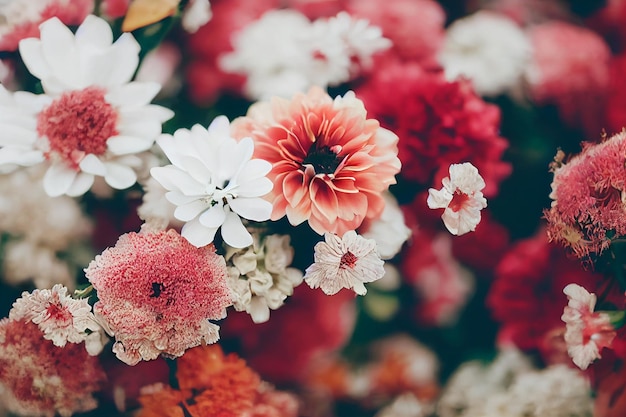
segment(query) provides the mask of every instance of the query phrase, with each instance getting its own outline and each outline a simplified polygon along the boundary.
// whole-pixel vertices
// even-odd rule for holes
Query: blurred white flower
[[[194,33],[201,27],[210,21],[212,14],[210,2],[207,0],[190,0],[183,12],[182,23],[183,28],[189,33]]]
[[[36,288],[46,288],[58,283],[62,284],[71,288],[75,286],[75,280],[74,273],[70,270],[69,265],[58,257],[55,251],[45,246],[38,245],[28,240],[20,239],[10,241],[4,246],[3,251],[2,277],[4,281],[10,284],[17,285],[32,281]]]
[[[375,240],[365,239],[354,231],[348,231],[342,237],[329,233],[325,233],[325,241],[315,244],[314,263],[306,269],[304,279],[311,288],[320,288],[328,295],[333,295],[344,288],[353,289],[356,294],[365,295],[367,291],[364,284],[378,280],[385,275],[384,264],[377,252]]]
[[[160,132],[162,123],[173,116],[172,110],[149,104],[161,87],[156,83],[130,82],[138,65],[140,47],[131,34],[126,33],[114,42],[111,28],[105,20],[89,15],[74,34],[57,18],[50,19],[40,25],[41,37],[21,40],[19,47],[20,55],[31,74],[40,79],[45,94],[37,96],[23,92],[13,94],[1,89],[0,110],[5,116],[0,118],[0,171],[6,171],[19,166],[30,166],[44,163],[48,168],[43,180],[44,188],[50,196],[80,196],[90,189],[96,176],[103,177],[107,184],[114,189],[125,189],[136,183],[138,171],[144,164],[141,154],[149,151]]]
[[[487,202],[481,191],[485,186],[485,182],[471,162],[461,164],[452,164],[449,169],[449,176],[442,180],[443,188],[439,190],[431,188],[427,200],[428,207],[432,209],[445,208],[442,218],[447,229],[454,235],[462,235],[474,230],[481,220],[481,210],[487,206]]]
[[[391,193],[387,192],[383,194],[385,202],[385,207],[380,217],[376,220],[370,223],[368,227],[361,234],[364,238],[373,239],[377,242],[377,248],[381,259],[386,260],[393,258],[400,250],[402,246],[411,235],[411,230],[406,226],[404,216],[394,196]]]
[[[151,174],[167,191],[166,198],[176,206],[174,216],[185,223],[180,234],[195,246],[201,247],[213,242],[217,230],[221,227],[221,234],[225,243],[236,248],[243,248],[253,243],[252,237],[243,224],[241,218],[256,221],[264,221],[270,218],[272,204],[260,197],[271,191],[273,184],[266,176],[272,168],[269,162],[259,159],[251,159],[255,145],[250,137],[238,141],[231,137],[229,121],[225,116],[218,116],[207,129],[195,124],[191,130],[182,128],[177,130],[173,135],[163,135],[156,141],[173,165],[151,168]]]
[[[447,79],[453,80],[461,76],[470,79],[477,93],[486,96],[493,96],[505,93],[517,87],[522,80],[522,76],[531,58],[531,42],[525,33],[513,20],[502,14],[483,10],[453,22],[447,29],[444,44],[438,58],[444,68]]]

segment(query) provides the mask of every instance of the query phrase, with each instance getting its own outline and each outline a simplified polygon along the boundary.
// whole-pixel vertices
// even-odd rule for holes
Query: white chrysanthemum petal
[[[41,42],[39,39],[33,38],[28,38],[20,41],[19,46],[19,50],[22,60],[30,73],[40,79],[46,79],[52,76],[51,69],[43,54]]]
[[[168,201],[175,205],[183,205],[191,203],[191,202],[199,199],[198,195],[185,195],[178,191],[168,191],[165,195]],[[162,187],[162,186],[157,180],[157,184]]]
[[[189,222],[185,223],[181,231],[181,235],[188,241],[193,245],[197,247],[202,247],[207,245],[212,242],[217,231],[217,228],[208,228],[202,225],[197,218]]]
[[[148,103],[157,95],[161,87],[158,83],[148,82],[132,82],[112,89],[107,93],[106,98],[107,101],[117,106],[124,108],[134,108],[146,105]]]
[[[78,47],[87,47],[105,48],[113,44],[113,34],[110,25],[104,20],[92,15],[88,15],[76,31],[76,43]]]
[[[230,137],[230,124],[228,119],[226,116],[220,115],[215,118],[210,124],[206,130],[209,134],[214,136],[218,138],[223,137]]]
[[[72,184],[77,174],[75,170],[69,168],[62,163],[53,163],[46,172],[43,179],[43,185],[46,192],[49,196],[54,197],[65,194]]]
[[[446,208],[451,201],[453,196],[445,189],[437,190],[433,189],[429,189],[429,194],[427,200],[428,207],[432,209],[441,208]]]
[[[182,221],[189,221],[195,218],[208,208],[208,204],[201,200],[196,199],[186,204],[180,205],[175,209],[174,214],[175,218]]]
[[[0,172],[6,172],[11,170],[17,166],[32,166],[42,162],[45,160],[44,154],[40,151],[33,150],[31,151],[25,151],[19,148],[5,147],[0,149]]]
[[[52,73],[57,79],[66,81],[70,85],[76,86],[76,82],[80,82],[80,77],[77,73],[76,65],[78,61],[74,37],[73,33],[57,18],[51,18],[40,25],[40,34],[43,56],[48,63]]]
[[[0,123],[0,145],[1,146],[31,147],[37,139],[37,135],[35,131],[31,129],[24,128],[16,124]]]
[[[81,169],[83,171],[94,175],[103,176],[106,174],[106,168],[104,164],[97,156],[92,154],[88,154],[80,161],[79,166]]]
[[[78,197],[84,195],[92,186],[95,180],[94,175],[84,172],[79,172],[76,176],[70,187],[67,189],[66,194],[71,197]]]
[[[222,204],[216,204],[210,208],[200,215],[199,220],[201,224],[207,227],[212,228],[217,228],[221,226],[224,222],[226,218],[226,212]]]
[[[195,156],[188,156],[184,155],[180,157],[181,166],[184,166],[187,173],[189,175],[193,178],[200,183],[206,179],[211,177],[212,173],[203,162]]]
[[[150,171],[151,175],[164,187],[169,191],[178,190],[182,192],[183,194],[191,196],[197,196],[202,195],[205,191],[205,187],[196,181],[187,173],[174,166],[170,165],[171,166],[159,167],[153,167]]]
[[[260,159],[252,159],[247,162],[244,167],[241,171],[236,178],[238,183],[245,183],[252,180],[264,177],[270,172],[272,168],[272,164],[267,161]]]
[[[129,166],[113,162],[105,162],[105,164],[107,171],[104,177],[105,182],[113,188],[116,189],[126,189],[133,185],[137,179],[137,173],[131,168]]]
[[[150,149],[154,142],[150,137],[136,137],[123,135],[111,136],[107,141],[107,147],[110,152],[115,155],[122,155],[139,153]]]
[[[110,87],[122,85],[129,82],[132,78],[139,64],[139,58],[140,46],[131,33],[123,33],[112,46],[109,53],[110,59],[118,64],[113,70],[108,73],[108,81],[106,86]]]
[[[119,119],[117,128],[120,136],[133,136],[139,138],[149,138],[151,146],[154,142],[154,138],[158,137],[161,133],[162,127],[161,122],[156,118],[148,116],[147,117],[139,116],[135,116],[131,117],[128,113],[123,113]]]
[[[261,197],[267,194],[272,190],[273,186],[272,181],[265,177],[261,177],[253,180],[246,181],[237,186],[237,194],[242,197],[246,197],[250,198],[255,197]]]
[[[269,220],[273,207],[271,203],[266,200],[259,198],[237,198],[233,199],[229,199],[229,205],[233,211],[243,218],[255,221],[264,221]]]
[[[235,248],[243,248],[252,244],[253,240],[251,234],[246,229],[242,223],[240,217],[236,214],[229,210],[226,215],[226,218],[222,227],[222,236],[225,243]]]

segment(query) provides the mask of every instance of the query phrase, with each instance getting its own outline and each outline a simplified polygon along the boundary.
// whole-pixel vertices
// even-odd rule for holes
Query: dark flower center
[[[340,261],[340,269],[348,269],[346,268],[352,269],[355,267],[358,260],[357,256],[352,253],[353,252],[347,251],[342,257]]]
[[[467,201],[469,201],[470,197],[466,194],[458,190],[456,190],[453,195],[453,197],[450,203],[449,202],[449,207],[453,212],[457,212],[461,210]]]
[[[313,167],[316,174],[334,174],[341,161],[336,152],[328,146],[322,146],[318,148],[317,142],[314,142],[309,149],[306,158],[302,161],[302,166],[310,165]]]

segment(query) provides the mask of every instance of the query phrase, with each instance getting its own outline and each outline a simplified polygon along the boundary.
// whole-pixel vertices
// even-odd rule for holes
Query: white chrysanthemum
[[[363,67],[371,65],[372,55],[390,46],[390,41],[382,37],[382,32],[378,27],[372,26],[365,20],[355,19],[343,12],[331,19],[322,18],[312,22],[304,15],[294,10],[286,9],[270,11],[235,35],[233,42],[233,51],[222,56],[220,60],[220,65],[224,71],[245,74],[247,78],[245,90],[249,97],[256,99],[267,99],[273,96],[291,97],[295,92],[303,92],[315,85],[325,88],[348,81]]]
[[[471,80],[477,93],[486,96],[493,96],[504,93],[515,88],[520,82],[524,71],[531,57],[531,43],[523,30],[513,21],[504,15],[489,11],[480,11],[471,15],[453,22],[447,29],[444,44],[438,58],[444,69],[447,78],[452,80],[462,76]]]
[[[354,231],[347,231],[342,238],[334,234],[325,233],[325,241],[315,244],[314,263],[306,269],[304,279],[311,288],[321,288],[323,292],[329,295],[333,295],[344,288],[353,289],[356,294],[365,295],[367,291],[364,284],[378,280],[385,275],[384,264],[377,252],[376,243],[373,239],[365,239]]]
[[[368,239],[374,239],[377,243],[378,252],[382,260],[387,260],[393,258],[400,250],[402,246],[411,235],[411,230],[406,226],[404,216],[394,196],[388,192],[383,195],[385,202],[385,207],[380,217],[376,220],[372,222],[365,232],[361,235]]]
[[[68,195],[80,196],[90,189],[96,176],[103,177],[107,184],[114,189],[125,189],[136,183],[138,170],[144,166],[142,155],[147,153],[160,133],[162,123],[173,116],[172,110],[149,104],[161,87],[156,83],[130,82],[138,66],[140,46],[130,34],[126,33],[114,42],[111,28],[106,21],[95,16],[88,16],[78,29],[75,35],[55,17],[40,25],[41,39],[30,38],[20,41],[19,51],[28,70],[41,81],[45,94],[36,96],[21,92],[12,95],[5,91],[0,92],[0,157],[0,170],[7,170],[19,166],[28,166],[44,163],[49,167],[43,179],[44,188],[50,196]]]
[[[38,245],[28,240],[21,239],[9,241],[3,248],[2,279],[6,282],[13,285],[18,285],[32,281],[36,288],[46,288],[56,284],[62,284],[69,287],[73,287],[75,283],[74,274],[70,270],[69,265],[58,257],[55,251],[47,247]]]
[[[445,208],[442,218],[447,229],[454,235],[462,235],[474,230],[481,220],[481,210],[487,206],[487,202],[481,191],[485,186],[485,182],[478,172],[477,168],[470,163],[452,164],[449,169],[449,176],[442,180],[443,188],[439,190],[429,189],[429,195],[427,201],[428,207],[432,209]]]
[[[97,323],[87,299],[74,299],[67,294],[67,288],[58,284],[49,289],[36,289],[31,293],[23,292],[21,297],[14,302],[8,318],[15,320],[23,320],[31,322],[37,325],[44,335],[44,339],[51,340],[56,346],[63,347],[68,343],[80,343],[94,340],[93,333],[99,333],[103,330]],[[90,354],[97,355],[104,347],[90,343],[86,345]]]
[[[225,243],[236,248],[243,248],[253,243],[252,237],[242,223],[241,218],[256,221],[267,221],[270,217],[272,205],[261,197],[271,191],[273,184],[266,176],[271,169],[271,163],[260,159],[251,159],[254,149],[254,144],[251,138],[244,138],[239,142],[230,136],[230,125],[227,117],[221,116],[215,119],[207,129],[195,124],[191,129],[178,129],[173,135],[162,135],[157,142],[172,164],[164,167],[155,167],[151,169],[152,176],[169,191],[165,196],[169,201],[177,206],[173,216],[185,223],[180,234],[195,246],[201,247],[213,242],[217,230],[221,227],[221,234]]]
[[[183,13],[182,21],[182,25],[185,30],[190,33],[194,33],[201,27],[210,21],[212,14],[210,2],[207,0],[190,0]]]
[[[303,273],[295,268],[289,267],[293,259],[294,252],[288,235],[267,235],[259,245],[255,234],[254,245],[240,250],[227,246],[226,258],[229,272],[229,279],[228,283],[233,297],[233,305],[236,311],[246,311],[256,324],[269,320],[270,310],[275,310],[282,306],[286,298],[292,295],[294,288],[302,282]]]

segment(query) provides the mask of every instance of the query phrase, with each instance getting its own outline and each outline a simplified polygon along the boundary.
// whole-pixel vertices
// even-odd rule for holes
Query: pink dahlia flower
[[[307,94],[298,93],[290,100],[275,97],[270,102],[259,102],[250,107],[247,116],[235,120],[232,124],[235,138],[252,137],[255,142],[254,157],[269,161],[274,166],[268,176],[275,185],[268,198],[273,204],[272,220],[277,220],[286,215],[292,226],[307,221],[313,230],[320,234],[328,232],[341,235],[360,226],[364,219],[374,219],[380,216],[385,205],[383,194],[395,180],[401,165],[397,155],[398,137],[389,130],[381,128],[377,120],[367,119],[364,104],[351,92],[333,100],[326,92],[314,86]]]
[[[155,232],[129,233],[121,236],[115,246],[106,250],[92,261],[85,271],[87,277],[97,291],[99,301],[94,306],[94,313],[101,318],[110,334],[116,338],[113,350],[121,361],[133,365],[142,360],[153,360],[161,354],[168,357],[182,356],[186,349],[205,343],[215,343],[218,339],[218,326],[209,322],[226,316],[225,308],[231,304],[230,293],[227,284],[227,272],[224,258],[216,254],[213,245],[196,248],[174,230]]]

